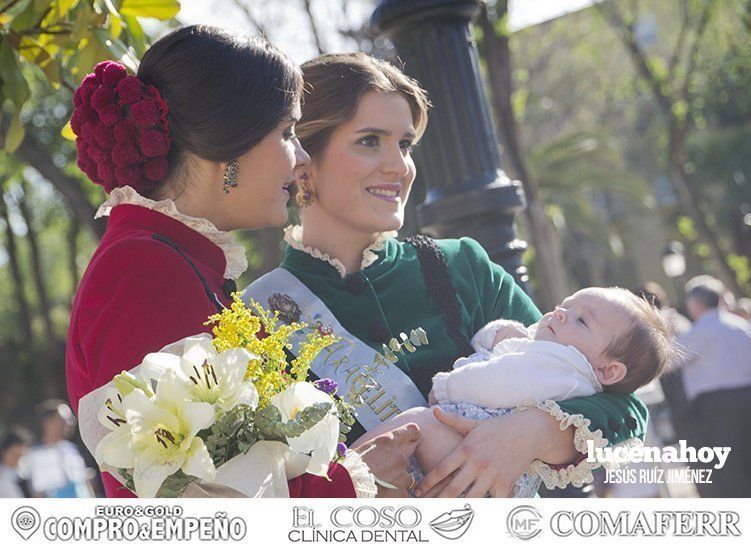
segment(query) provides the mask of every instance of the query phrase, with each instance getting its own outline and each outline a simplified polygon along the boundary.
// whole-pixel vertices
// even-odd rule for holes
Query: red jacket
[[[208,316],[218,312],[214,297],[224,305],[229,305],[228,291],[234,290],[234,284],[223,277],[226,265],[223,251],[206,237],[177,220],[156,211],[130,204],[113,207],[107,229],[81,281],[74,301],[67,342],[66,377],[71,404],[77,413],[79,400],[88,393],[106,384],[117,374],[139,365],[144,356],[182,338],[210,330],[204,324]],[[289,482],[290,497],[356,497],[354,487],[346,469],[334,463],[329,468],[330,481],[307,473]],[[134,497],[109,474],[102,473],[107,497]]]

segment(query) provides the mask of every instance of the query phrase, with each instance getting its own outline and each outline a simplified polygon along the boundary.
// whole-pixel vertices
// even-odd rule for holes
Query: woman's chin
[[[276,213],[270,214],[264,217],[263,221],[259,221],[259,218],[248,218],[251,220],[242,228],[245,230],[252,230],[270,227],[271,228],[284,226],[288,223],[289,215],[286,207]]]
[[[371,223],[371,230],[376,233],[393,231],[402,229],[404,221],[404,215],[402,209],[399,212],[386,215],[387,214],[375,214]]]

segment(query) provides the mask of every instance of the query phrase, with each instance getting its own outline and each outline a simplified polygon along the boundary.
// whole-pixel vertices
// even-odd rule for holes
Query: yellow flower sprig
[[[215,325],[212,329],[214,347],[220,352],[233,348],[244,348],[259,357],[249,362],[246,377],[254,383],[259,395],[259,409],[265,408],[273,396],[287,388],[290,384],[299,381],[305,381],[311,364],[322,350],[340,340],[332,335],[323,335],[316,331],[308,333],[305,341],[300,344],[298,356],[289,364],[285,348],[291,348],[290,337],[298,331],[309,327],[304,322],[279,325],[278,312],[272,313],[266,310],[257,302],[251,299],[247,307],[238,293],[233,293],[231,307],[209,317],[206,325]],[[264,337],[258,338],[261,331],[265,333]]]

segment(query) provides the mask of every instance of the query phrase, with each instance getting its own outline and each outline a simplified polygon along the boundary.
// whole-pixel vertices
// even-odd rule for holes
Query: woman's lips
[[[547,324],[546,326],[550,331],[551,333],[555,335],[556,334],[554,330],[550,325],[551,324]]]
[[[365,190],[370,194],[375,197],[388,202],[395,203],[400,201],[400,197],[401,185],[397,184],[383,184],[383,185],[368,187]]]

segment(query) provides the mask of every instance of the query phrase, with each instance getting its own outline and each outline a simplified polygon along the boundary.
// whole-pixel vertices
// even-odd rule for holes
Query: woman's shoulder
[[[501,266],[491,261],[486,251],[477,240],[469,237],[432,239],[439,251],[441,260],[445,261],[449,273],[455,281],[461,280],[466,281],[473,277],[477,281],[482,281],[493,275],[505,276],[505,272]],[[418,252],[413,247],[411,251]],[[414,244],[403,244],[407,246]]]
[[[479,242],[470,237],[463,237],[456,239],[436,239],[435,241],[446,257],[449,262],[454,261],[464,261],[477,263],[478,261],[490,263],[490,260],[486,251]]]
[[[180,253],[167,243],[145,232],[111,239],[104,238],[92,258],[81,282],[80,290],[91,291],[87,287],[95,286],[97,290],[106,290],[113,294],[120,286],[126,285],[130,288],[149,290],[169,285],[176,287],[185,281],[194,279],[195,275]]]

